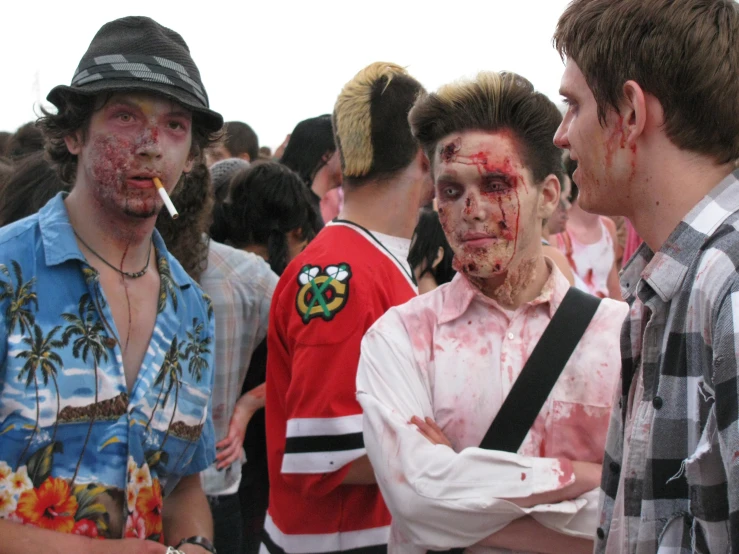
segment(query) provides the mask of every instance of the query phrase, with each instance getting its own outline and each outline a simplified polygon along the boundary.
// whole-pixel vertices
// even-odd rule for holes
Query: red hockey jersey
[[[349,222],[335,221],[328,225],[317,237],[285,270],[274,293],[271,309],[268,342],[266,421],[270,490],[269,508],[265,528],[264,545],[272,554],[298,552],[329,553],[361,548],[363,552],[385,552],[391,519],[376,485],[342,485],[350,463],[366,454],[362,433],[362,410],[356,399],[356,374],[360,353],[360,342],[367,329],[391,307],[404,303],[416,295],[416,286],[404,260],[399,260],[369,232]]]

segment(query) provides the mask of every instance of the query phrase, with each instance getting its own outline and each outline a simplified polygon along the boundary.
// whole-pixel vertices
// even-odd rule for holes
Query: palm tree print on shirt
[[[190,358],[188,367],[188,371],[199,384],[202,380],[203,371],[208,368],[208,363],[205,355],[211,353],[209,346],[212,340],[211,337],[202,338],[202,334],[204,330],[204,322],[198,322],[197,318],[193,318],[193,330],[187,332],[187,345],[185,349],[185,356]]]
[[[160,292],[158,302],[158,313],[163,312],[166,306],[167,297],[171,297],[175,313],[177,312],[178,306],[178,298],[174,280],[172,276],[168,261],[165,256],[160,256],[158,259],[158,268],[160,279]]]
[[[11,260],[16,282],[13,286],[10,272],[5,264],[0,264],[0,274],[5,275],[9,281],[0,279],[0,302],[11,299],[6,311],[9,332],[12,333],[16,325],[19,325],[21,334],[30,333],[35,322],[35,316],[31,309],[32,304],[38,310],[37,294],[32,290],[36,280],[35,277],[24,283],[20,264],[15,260]]]
[[[95,385],[94,392],[94,403],[90,413],[90,420],[86,437],[71,482],[73,486],[81,464],[92,431],[96,413],[96,408],[99,402],[98,369],[101,360],[108,362],[108,354],[104,341],[106,337],[102,334],[105,328],[97,315],[95,304],[89,294],[85,293],[80,299],[78,305],[78,315],[67,313],[62,314],[62,318],[70,324],[63,330],[62,339],[65,345],[74,337],[72,353],[74,357],[88,364],[88,354],[93,364]]]
[[[55,326],[45,337],[42,330],[38,325],[34,324],[33,331],[33,336],[23,337],[22,342],[30,346],[30,350],[20,351],[16,357],[27,360],[18,375],[18,380],[23,380],[25,374],[27,388],[33,383],[35,387],[36,399],[36,418],[35,425],[28,442],[18,459],[16,469],[19,467],[32,442],[39,425],[40,414],[39,387],[39,371],[46,387],[51,376],[56,390],[57,404],[57,410],[50,444],[54,444],[57,429],[60,410],[60,398],[57,377],[59,367],[63,367],[63,361],[55,349],[64,348],[64,341],[53,338],[62,326]]]

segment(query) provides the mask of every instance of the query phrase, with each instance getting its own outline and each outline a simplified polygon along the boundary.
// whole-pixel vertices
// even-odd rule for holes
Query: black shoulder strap
[[[480,444],[480,448],[512,452],[517,452],[537,417],[542,407],[596,312],[601,300],[574,287],[570,287],[505,400],[501,408]]]
[[[501,408],[480,444],[480,448],[512,452],[517,452],[524,440],[564,368],[600,305],[600,299],[575,288],[570,287],[505,400]],[[429,550],[427,554],[462,554],[465,548],[455,548],[440,552]]]

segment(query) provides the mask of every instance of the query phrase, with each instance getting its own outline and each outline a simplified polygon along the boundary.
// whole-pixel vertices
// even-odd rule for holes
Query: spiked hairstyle
[[[411,133],[407,117],[419,93],[425,92],[421,84],[407,73],[405,69],[392,63],[376,62],[363,69],[345,85],[336,102],[333,114],[333,127],[340,156],[344,180],[350,184],[360,184],[367,180],[387,177],[409,165],[418,151],[419,145]]]

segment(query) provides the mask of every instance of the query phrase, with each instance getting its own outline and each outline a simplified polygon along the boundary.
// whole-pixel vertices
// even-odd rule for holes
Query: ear
[[[73,134],[68,135],[64,137],[64,141],[67,148],[71,155],[79,155],[81,151],[84,144],[82,137],[81,131],[78,130]]]
[[[550,218],[556,209],[560,200],[561,188],[559,180],[554,174],[549,174],[539,186],[539,216],[542,220]]]
[[[195,159],[193,156],[188,156],[183,171],[184,174],[188,174],[192,169],[194,165]]]
[[[438,246],[437,254],[435,258],[432,263],[432,269],[435,269],[441,262],[444,258],[444,249],[442,246]]]
[[[249,154],[245,152],[238,156],[238,158],[242,159],[248,162],[251,162],[251,159]]]
[[[630,80],[625,83],[623,88],[624,98],[620,107],[620,114],[623,118],[623,126],[624,138],[627,144],[634,144],[644,131],[647,121],[647,104],[644,91],[636,81]]]

